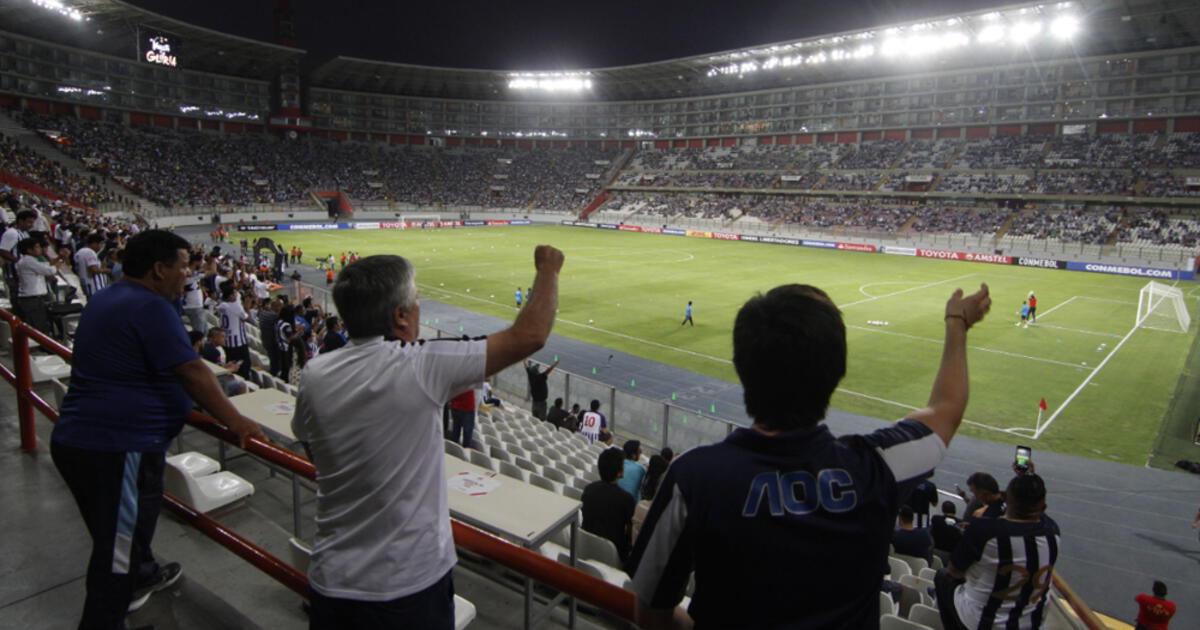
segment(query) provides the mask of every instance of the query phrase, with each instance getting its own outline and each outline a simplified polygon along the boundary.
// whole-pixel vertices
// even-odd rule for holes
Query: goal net
[[[1191,319],[1182,290],[1152,280],[1142,288],[1139,294],[1137,321],[1137,327],[1185,333],[1189,330]]]

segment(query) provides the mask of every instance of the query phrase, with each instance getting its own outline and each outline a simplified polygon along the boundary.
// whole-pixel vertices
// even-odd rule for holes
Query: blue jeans
[[[466,448],[470,448],[476,419],[475,416],[475,411],[463,411],[452,409],[450,410],[452,422],[451,435],[450,439]]]
[[[327,597],[314,590],[310,590],[310,630],[380,630],[405,628],[439,630],[450,630],[454,628],[454,592],[452,570],[437,582],[425,590],[403,597],[388,601],[374,602]]]

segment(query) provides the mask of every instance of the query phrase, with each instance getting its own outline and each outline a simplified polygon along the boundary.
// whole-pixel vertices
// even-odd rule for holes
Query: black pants
[[[375,602],[326,597],[315,590],[310,590],[310,630],[386,630],[390,629],[449,630],[454,627],[454,590],[451,570],[430,588],[410,595],[389,601]]]
[[[249,380],[251,365],[251,358],[248,344],[236,347],[226,346],[226,362],[241,360],[241,364],[236,372],[243,380]]]
[[[465,448],[470,448],[472,443],[474,429],[476,421],[476,412],[457,410],[452,408],[450,411],[452,422],[451,434],[450,439],[458,443]]]
[[[86,596],[79,630],[125,629],[125,619],[134,589],[152,579],[158,568],[150,548],[162,502],[164,453],[102,452],[70,447],[51,441],[51,453],[54,463],[73,495],[92,540],[86,580]]]
[[[288,383],[293,363],[293,348],[289,346],[286,350],[277,350],[278,354],[279,372],[276,376]]]
[[[52,334],[49,322],[47,296],[18,297],[12,304],[16,307],[17,315],[34,328],[48,335]]]
[[[958,615],[954,603],[954,593],[957,586],[963,582],[951,576],[947,569],[943,568],[938,570],[934,580],[937,603],[944,630],[966,630]]]

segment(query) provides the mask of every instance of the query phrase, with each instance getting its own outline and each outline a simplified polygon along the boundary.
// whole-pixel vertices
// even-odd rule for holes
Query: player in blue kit
[[[521,308],[523,299],[523,295],[522,290],[518,287],[514,293],[516,306],[519,310]]]
[[[681,323],[681,327],[686,324],[690,323],[692,327],[694,327],[693,314],[693,305],[692,301],[688,301],[685,310],[685,318]]]
[[[1028,320],[1030,312],[1029,302],[1024,300],[1019,312],[1020,314],[1020,321],[1015,325],[1020,326],[1023,324],[1028,328]]]
[[[742,383],[747,412],[755,424],[735,431],[720,443],[696,448],[676,458],[664,476],[627,565],[638,601],[637,622],[641,628],[728,627],[879,628],[879,589],[894,522],[903,497],[940,462],[962,419],[968,396],[965,332],[988,312],[990,301],[986,284],[971,296],[957,289],[947,302],[944,315],[945,339],[941,364],[927,405],[895,424],[866,435],[835,436],[821,423],[832,395],[846,370],[846,335],[840,311],[822,290],[807,285],[785,285],[748,300],[735,320],[733,362]],[[688,611],[676,609],[694,571],[695,589]]]

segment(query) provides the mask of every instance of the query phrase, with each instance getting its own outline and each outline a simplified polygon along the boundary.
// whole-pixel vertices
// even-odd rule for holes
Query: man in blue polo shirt
[[[87,592],[80,629],[124,629],[126,612],[140,606],[150,594],[173,583],[182,571],[177,563],[158,566],[150,547],[162,499],[162,482],[166,448],[181,429],[194,400],[241,438],[267,439],[257,424],[238,413],[194,349],[172,303],[181,297],[186,279],[189,255],[187,241],[169,232],[149,229],[127,241],[124,279],[93,295],[82,314],[76,334],[70,385],[51,437],[51,456],[74,497],[93,543],[86,579]]]
[[[944,355],[926,407],[909,414],[908,418],[870,434],[835,437],[821,422],[846,365],[845,327],[839,310],[822,290],[807,285],[784,285],[749,300],[738,313],[733,334],[734,364],[743,385],[747,412],[754,420],[752,427],[738,429],[721,443],[696,448],[675,459],[663,479],[628,562],[638,600],[637,621],[643,627],[731,627],[878,628],[879,592],[894,520],[906,492],[936,467],[961,421],[967,400],[966,332],[991,307],[986,285],[969,297],[955,290],[946,305]],[[686,613],[678,608],[693,571],[695,579],[694,597]]]

